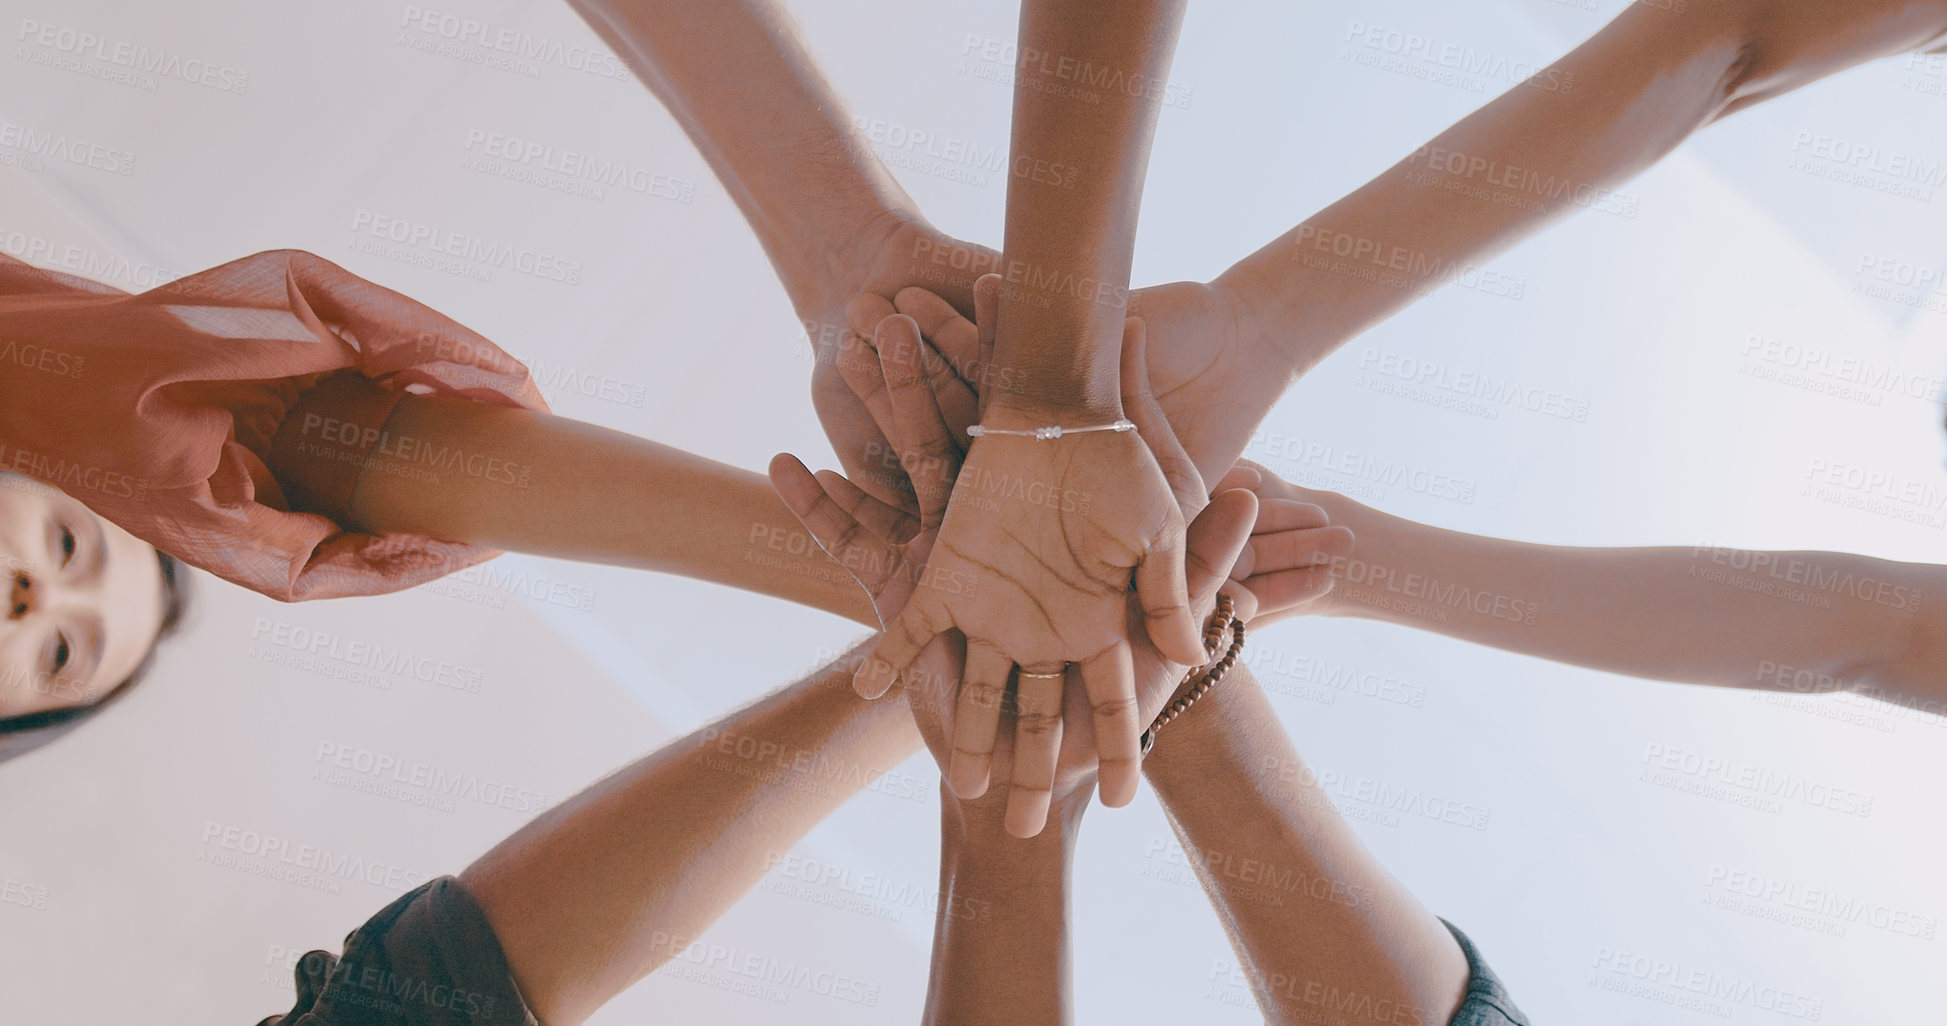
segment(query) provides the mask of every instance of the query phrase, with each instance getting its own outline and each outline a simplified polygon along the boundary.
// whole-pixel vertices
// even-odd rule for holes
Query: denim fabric
[[[1529,1026],[1529,1021],[1513,1002],[1506,989],[1484,960],[1476,947],[1462,931],[1443,919],[1443,923],[1455,937],[1467,959],[1470,971],[1470,979],[1465,997],[1448,1026]]]

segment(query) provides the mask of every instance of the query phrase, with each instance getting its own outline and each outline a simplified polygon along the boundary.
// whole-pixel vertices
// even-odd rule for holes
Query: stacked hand
[[[976,799],[998,781],[1006,785],[1009,830],[1024,837],[1039,832],[1049,807],[1115,766],[1132,779],[1137,771],[1134,734],[1168,702],[1190,664],[1204,661],[1200,640],[1188,659],[1172,659],[1148,638],[1146,607],[1120,590],[1110,595],[1116,618],[1101,625],[1120,634],[1112,642],[1129,692],[1107,717],[1083,670],[1079,680],[1018,681],[1010,706],[1007,664],[980,668],[981,648],[953,631],[912,641],[907,695],[957,794]],[[788,455],[773,461],[772,476],[782,496],[829,552],[857,576],[887,624],[901,623],[936,592],[953,593],[984,580],[941,558],[936,543],[955,503],[982,496],[960,442],[975,405],[969,384],[921,336],[918,324],[906,316],[889,316],[871,332],[879,367],[849,361],[840,368],[874,414],[877,428],[894,441],[894,458],[874,466],[870,473],[897,472],[909,478],[918,509],[913,512],[885,503],[830,471],[814,476]],[[1343,545],[1345,532],[1326,528],[1318,508],[1280,500],[1261,508],[1244,489],[1223,491],[1205,508],[1203,483],[1144,382],[1143,324],[1131,320],[1123,354],[1123,402],[1168,485],[1173,502],[1195,515],[1187,533],[1188,576],[1173,580],[1194,623],[1207,615],[1227,575],[1242,618],[1260,608],[1258,589],[1280,602],[1297,601],[1329,584],[1314,564]],[[979,345],[972,324],[959,319],[939,322],[942,343],[966,351]],[[1128,733],[1126,753],[1099,745],[1103,723]],[[854,328],[874,303],[869,298],[853,302]],[[991,310],[991,289],[981,289],[975,306]],[[1012,722],[1011,746],[1001,728]]]
[[[861,270],[837,275],[798,300],[798,312],[813,348],[812,402],[844,469],[871,495],[909,510],[913,508],[911,494],[903,476],[872,472],[881,456],[892,451],[878,424],[890,422],[883,411],[868,411],[870,397],[854,391],[843,372],[847,364],[878,377],[877,358],[867,341],[878,318],[865,325],[863,337],[856,331],[857,321],[848,319],[848,304],[867,297],[877,299],[891,312],[890,298],[906,287],[919,286],[945,296],[934,300],[951,311],[971,312],[975,277],[998,264],[998,255],[985,247],[959,242],[920,222],[888,215],[867,228],[853,244],[853,254],[836,262],[839,267]]]

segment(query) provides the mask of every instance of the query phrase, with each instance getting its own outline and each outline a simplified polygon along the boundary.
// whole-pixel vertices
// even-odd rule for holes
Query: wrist
[[[983,862],[1029,860],[1071,850],[1083,816],[1091,802],[1095,777],[1091,772],[1078,784],[1052,796],[1046,827],[1034,837],[1023,839],[1010,834],[1006,828],[1007,785],[996,785],[979,799],[959,800],[942,781],[942,812],[946,835],[960,849],[981,854]]]
[[[1081,426],[1075,421],[1112,421],[1121,415],[1120,354],[1123,324],[1119,310],[1115,318],[1055,319],[1034,311],[1011,310],[1004,302],[995,320],[996,343],[991,358],[989,384],[982,396],[981,411],[1006,411],[1047,424]]]
[[[1249,726],[1244,711],[1243,693],[1258,686],[1246,665],[1235,666],[1224,682],[1173,720],[1143,764],[1143,772],[1167,804],[1169,793],[1180,788],[1196,788],[1211,775],[1211,768],[1221,763],[1230,751],[1242,744]]]
[[[1331,564],[1334,587],[1318,600],[1314,615],[1349,617],[1378,618],[1385,607],[1359,600],[1363,594],[1369,598],[1376,582],[1391,580],[1403,581],[1413,569],[1403,554],[1402,533],[1417,525],[1336,495],[1330,504],[1323,504],[1332,525],[1347,527],[1353,534],[1351,550]]]
[[[815,349],[822,337],[842,334],[849,326],[843,315],[846,304],[865,288],[888,247],[905,232],[930,233],[932,228],[909,202],[893,202],[892,198],[876,197],[855,214],[841,221],[859,226],[847,240],[825,245],[790,245],[786,251],[770,254]],[[837,315],[836,323],[825,324],[820,319]]]
[[[1239,332],[1239,349],[1250,365],[1281,389],[1310,369],[1330,349],[1319,344],[1322,332],[1313,319],[1323,298],[1309,291],[1310,277],[1294,272],[1282,247],[1276,243],[1238,263],[1209,284],[1232,303]]]

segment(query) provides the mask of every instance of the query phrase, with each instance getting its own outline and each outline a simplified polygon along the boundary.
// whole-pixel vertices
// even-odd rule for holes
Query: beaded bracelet
[[[1102,431],[1124,432],[1136,429],[1136,425],[1124,417],[1110,424],[1068,428],[1057,425],[1025,429],[1006,429],[990,428],[977,424],[967,427],[968,436],[977,438],[989,435],[1031,437],[1042,440],[1055,440],[1065,435]]]
[[[1140,752],[1145,757],[1153,748],[1155,737],[1163,727],[1181,715],[1200,698],[1220,682],[1234,664],[1245,642],[1245,623],[1234,616],[1234,601],[1227,595],[1219,595],[1216,610],[1204,630],[1204,644],[1207,655],[1214,657],[1226,631],[1231,634],[1231,643],[1222,658],[1202,669],[1192,669],[1179,687],[1179,694],[1159,714],[1151,725],[1139,738]]]

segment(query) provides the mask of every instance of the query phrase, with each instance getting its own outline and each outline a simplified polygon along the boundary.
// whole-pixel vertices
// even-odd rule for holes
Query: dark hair
[[[180,629],[189,607],[188,572],[172,557],[158,550],[156,554],[160,566],[163,596],[163,614],[156,638],[134,671],[114,688],[100,698],[88,704],[47,710],[0,719],[0,762],[14,758],[47,744],[72,730],[133,689],[145,676],[153,662],[157,645]]]

